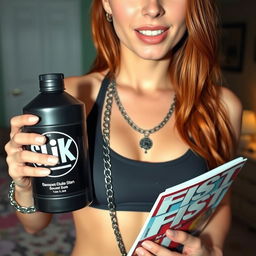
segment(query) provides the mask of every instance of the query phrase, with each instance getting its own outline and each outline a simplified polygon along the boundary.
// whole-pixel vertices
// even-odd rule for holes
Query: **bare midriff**
[[[117,244],[112,228],[109,213],[107,210],[103,210],[97,209],[90,207],[86,207],[73,213],[76,230],[76,242],[73,249],[72,256],[97,256],[101,255],[108,256],[120,256],[120,252],[118,248]],[[119,211],[117,214],[120,229],[127,252],[134,242],[148,215],[148,213],[144,212],[138,212]]]

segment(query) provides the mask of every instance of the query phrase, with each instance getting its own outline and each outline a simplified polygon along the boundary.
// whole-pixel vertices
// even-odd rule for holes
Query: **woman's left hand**
[[[183,245],[184,246],[183,251],[182,253],[173,252],[166,248],[158,244],[151,241],[146,241],[142,243],[142,247],[136,248],[136,252],[138,256],[177,256],[181,255],[194,256],[221,256],[222,254],[221,250],[216,248],[212,249],[207,248],[206,246],[200,238],[190,235],[187,233],[182,231],[172,230],[167,230],[166,235],[167,237],[173,241]]]

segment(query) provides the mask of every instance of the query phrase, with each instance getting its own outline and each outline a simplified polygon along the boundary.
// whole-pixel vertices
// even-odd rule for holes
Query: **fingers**
[[[140,256],[153,256],[155,255],[160,256],[177,256],[181,254],[174,252],[173,252],[166,248],[158,244],[151,241],[146,241],[142,243],[142,247],[137,248],[136,251],[137,255]]]
[[[172,230],[167,230],[166,232],[166,236],[171,240],[179,244],[180,244],[184,245],[184,249],[183,252],[187,255],[193,254],[194,255],[205,255],[209,255],[203,252],[205,252],[200,239],[182,231]],[[142,247],[140,247],[136,249],[136,254],[139,256],[175,256],[181,255],[181,254],[170,250],[158,244],[151,241],[146,241],[142,243]]]
[[[11,124],[10,141],[11,142],[6,145],[6,150],[8,154],[8,148],[15,148],[19,147],[23,145],[34,144],[42,144],[44,143],[46,139],[42,136],[41,135],[25,133],[21,133],[21,129],[22,127],[27,125],[29,126],[33,125],[37,123],[39,119],[37,116],[31,115],[19,115],[21,116],[16,116],[11,119],[10,122]]]
[[[35,163],[38,165],[43,165],[48,166],[48,165],[52,166],[57,164],[58,163],[58,159],[56,156],[44,154],[41,154],[25,150],[23,150],[15,153],[12,157],[12,161],[16,161],[14,162],[18,164],[31,163]]]
[[[15,172],[10,171],[10,174],[15,182],[16,183],[20,186],[22,186],[21,182],[17,182],[19,179],[20,181],[22,177],[43,177],[47,176],[51,173],[50,169],[44,168],[37,168],[24,165],[25,166],[17,166],[15,170]]]
[[[20,131],[23,126],[29,126],[33,125],[37,123],[39,119],[37,116],[31,115],[21,115],[11,118],[11,131],[10,136],[11,140],[5,145],[5,149],[7,154],[6,162],[7,161],[9,169],[9,174],[16,183],[21,187],[25,186],[31,182],[29,182],[30,178],[28,177],[42,177],[46,176],[50,174],[50,170],[45,167],[56,165],[58,162],[58,158],[54,156],[45,154],[41,154],[22,149],[24,145],[44,145],[46,142],[46,137],[39,134],[33,133],[24,133]],[[35,163],[40,167],[34,167],[25,165],[28,163]]]
[[[183,231],[173,230],[167,230],[166,233],[167,237],[175,242],[179,243],[184,245],[184,251],[186,247],[186,250],[199,251],[203,248],[202,247],[201,239],[197,237],[191,235]]]
[[[33,177],[39,177],[46,176],[50,174],[50,170],[44,167],[44,165],[47,166],[52,166],[57,164],[58,162],[58,158],[54,156],[50,155],[42,154],[35,153],[30,151],[22,150],[23,151],[18,151],[10,156],[7,157],[7,162],[9,166],[9,175],[14,179],[22,176]],[[41,167],[37,168],[29,166],[28,166],[24,163],[35,163],[38,165],[42,165],[42,169]]]
[[[14,135],[13,135],[11,140],[10,141],[10,148],[15,148],[20,147],[26,145],[43,145],[46,141],[46,137],[42,135],[34,133],[25,133],[19,132]],[[7,149],[8,151],[8,148]]]
[[[51,170],[45,167],[44,166],[44,165],[48,166],[52,166],[58,163],[58,158],[53,156],[49,155],[40,154],[23,150],[25,151],[20,151],[7,157],[6,161],[7,161],[9,168],[9,174],[18,186],[25,188],[28,187],[27,190],[30,186],[30,177],[43,177],[48,176],[51,172]],[[43,166],[41,167],[34,167],[26,165],[25,163],[29,163],[27,162],[32,163],[33,162]]]
[[[36,115],[24,114],[26,115],[21,115],[13,117],[10,121],[11,125],[11,129],[10,138],[12,138],[16,133],[20,131],[22,127],[27,125],[28,126],[34,125],[39,121],[39,117],[35,116]]]

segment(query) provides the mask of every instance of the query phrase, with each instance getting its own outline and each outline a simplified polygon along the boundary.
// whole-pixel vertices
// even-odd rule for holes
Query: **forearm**
[[[229,230],[231,221],[231,212],[230,205],[229,203],[225,203],[220,206],[217,210],[213,217],[210,221],[207,226],[201,234],[200,236],[209,248],[212,248],[215,253],[213,255],[215,256],[222,255],[221,252],[223,248],[225,240]]]
[[[30,214],[24,214],[17,211],[16,214],[18,218],[24,227],[24,228],[28,233],[32,233],[33,234],[38,232],[46,227],[50,223],[52,216],[52,214],[45,213],[41,212],[37,212]],[[16,186],[15,191],[15,199],[18,203],[20,205],[25,207],[29,207],[33,205],[34,205],[34,203],[31,191],[24,191]]]

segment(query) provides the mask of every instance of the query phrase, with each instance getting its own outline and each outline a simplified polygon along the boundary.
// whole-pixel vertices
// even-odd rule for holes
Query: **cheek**
[[[170,5],[168,9],[170,10],[169,13],[172,20],[175,24],[179,24],[183,25],[185,23],[186,15],[186,0],[173,0],[173,2],[170,2]]]
[[[126,4],[123,2],[118,5],[117,3],[115,6],[112,10],[113,20],[113,24],[116,34],[121,41],[126,40],[128,40],[128,36],[133,29],[131,25],[134,22],[137,11],[135,7],[130,4]]]
[[[134,16],[136,12],[136,8],[132,6],[130,5],[132,4],[127,4],[126,1],[120,1],[120,3],[116,3],[115,6],[112,7],[112,13],[114,21],[118,24],[129,24],[130,21]]]

